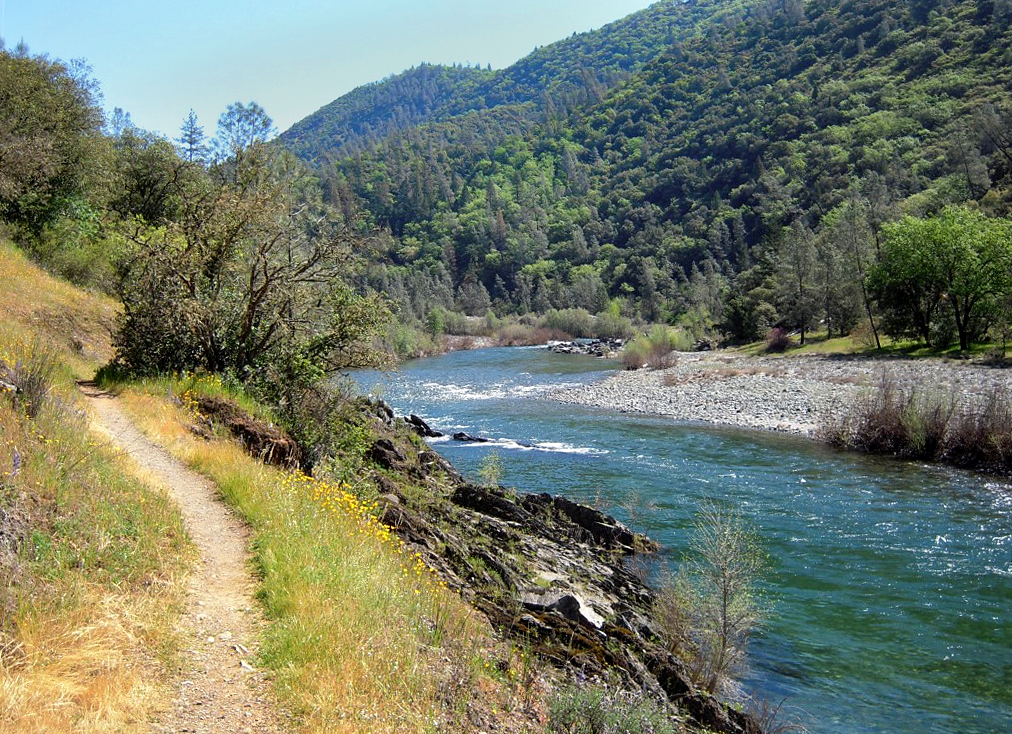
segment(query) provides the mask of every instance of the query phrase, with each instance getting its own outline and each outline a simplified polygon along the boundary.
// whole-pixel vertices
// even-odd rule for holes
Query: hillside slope
[[[1012,103],[1012,15],[1003,3],[899,4],[878,0],[657,4],[592,38],[603,44],[586,54],[623,80],[602,98],[582,93],[548,111],[549,92],[537,116],[506,103],[489,110],[439,118],[389,134],[357,154],[339,154],[321,171],[333,198],[347,210],[363,210],[368,223],[391,234],[377,254],[368,283],[386,290],[421,318],[433,304],[481,315],[490,305],[500,314],[579,306],[596,313],[616,297],[624,308],[651,320],[693,314],[697,322],[728,324],[731,294],[753,290],[774,275],[787,225],[818,233],[830,213],[849,201],[868,214],[862,227],[876,233],[881,223],[902,214],[929,215],[949,204],[970,202],[995,215],[1008,213],[1010,149],[1006,122]],[[474,86],[475,94],[508,77],[511,93],[471,97],[463,107],[480,108],[491,100],[531,103],[533,89],[568,90],[581,63],[560,67],[549,63],[578,40],[569,38]],[[627,54],[617,29],[643,34],[637,51]],[[763,266],[745,283],[734,280],[758,263]],[[781,317],[770,283],[765,303]]]
[[[596,30],[579,34],[538,49],[509,67],[497,71],[426,64],[349,92],[302,120],[280,136],[280,142],[307,160],[328,160],[352,154],[387,138],[392,134],[428,122],[435,122],[470,113],[509,105],[513,114],[535,118],[564,116],[571,107],[599,100],[610,90],[664,50],[711,12],[705,4],[664,1]]]

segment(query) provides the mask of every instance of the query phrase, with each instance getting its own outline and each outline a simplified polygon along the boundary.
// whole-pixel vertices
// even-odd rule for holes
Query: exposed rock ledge
[[[478,486],[464,480],[447,461],[431,450],[417,437],[418,423],[392,418],[385,403],[362,401],[363,408],[374,425],[376,437],[369,454],[374,463],[373,480],[382,492],[383,520],[422,555],[447,584],[487,616],[501,634],[526,640],[540,656],[575,678],[616,675],[627,688],[673,702],[702,728],[723,733],[748,734],[760,732],[755,720],[693,687],[683,663],[664,649],[650,616],[655,594],[624,562],[632,555],[657,549],[653,542],[596,509],[546,494],[519,494],[506,488]]]

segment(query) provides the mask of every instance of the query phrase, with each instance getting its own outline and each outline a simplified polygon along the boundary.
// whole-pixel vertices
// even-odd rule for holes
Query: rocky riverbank
[[[727,352],[679,353],[673,365],[665,369],[618,372],[600,383],[556,391],[548,397],[560,402],[665,416],[680,420],[815,436],[820,427],[846,413],[850,407],[887,382],[905,391],[916,390],[955,396],[961,402],[975,401],[996,389],[1012,390],[1012,371],[967,361],[811,355],[774,357],[749,357]]]
[[[619,686],[631,694],[666,702],[688,726],[687,731],[702,730],[732,734],[760,734],[754,718],[722,703],[693,685],[686,665],[667,649],[653,620],[655,593],[628,562],[630,557],[658,549],[654,542],[595,509],[550,494],[526,494],[498,486],[480,486],[467,481],[420,439],[433,430],[416,417],[396,418],[386,403],[364,399],[360,403],[373,437],[368,451],[369,479],[378,490],[383,523],[392,528],[446,583],[484,614],[502,636],[516,638],[571,682],[596,680]]]

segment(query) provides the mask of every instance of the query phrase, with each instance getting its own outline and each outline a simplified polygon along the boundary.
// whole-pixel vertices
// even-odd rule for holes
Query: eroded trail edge
[[[179,462],[143,435],[117,404],[113,395],[85,382],[80,386],[90,406],[94,426],[162,484],[179,506],[187,529],[201,555],[189,582],[186,611],[181,620],[183,670],[176,696],[169,709],[152,725],[155,732],[280,732],[285,730],[266,677],[253,667],[258,637],[264,622],[254,603],[252,594],[254,583],[248,567],[248,528],[217,499],[214,485]]]

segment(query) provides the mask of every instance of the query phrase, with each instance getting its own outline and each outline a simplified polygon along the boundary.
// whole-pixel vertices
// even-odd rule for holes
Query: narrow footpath
[[[287,729],[273,699],[270,684],[265,675],[254,667],[258,634],[264,624],[252,598],[253,581],[248,564],[248,529],[217,499],[214,484],[190,470],[144,436],[118,406],[114,396],[87,382],[80,385],[91,410],[93,425],[142,467],[158,479],[180,508],[187,530],[200,552],[200,559],[189,581],[186,612],[180,620],[183,664],[178,690],[170,708],[153,725],[154,733],[187,732],[206,734],[229,732],[281,733]]]

